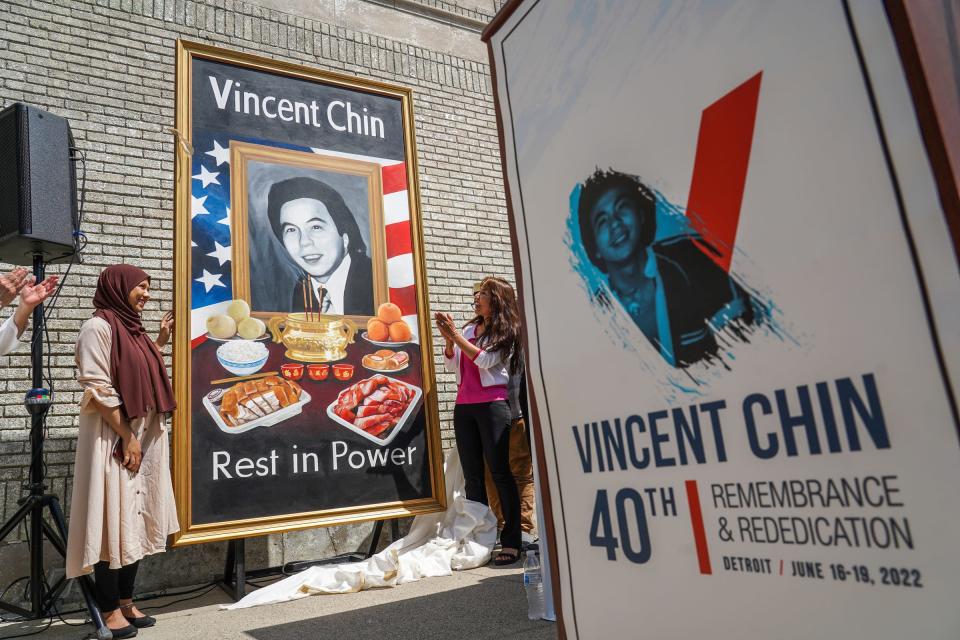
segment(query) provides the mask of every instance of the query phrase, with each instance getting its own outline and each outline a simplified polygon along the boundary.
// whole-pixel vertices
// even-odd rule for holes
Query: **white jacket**
[[[503,349],[492,352],[481,349],[473,361],[479,370],[481,385],[485,387],[496,386],[507,386],[509,379],[509,373],[508,369],[510,354]],[[455,373],[457,386],[461,384],[461,374],[460,361],[462,354],[461,349],[454,343],[454,353],[452,358],[447,358],[444,350],[445,370]],[[471,324],[463,330],[463,336],[469,341],[475,337],[475,325]]]
[[[5,320],[0,327],[0,356],[5,355],[13,351],[18,347],[20,343],[18,335],[19,331],[14,320],[14,316],[12,315]]]

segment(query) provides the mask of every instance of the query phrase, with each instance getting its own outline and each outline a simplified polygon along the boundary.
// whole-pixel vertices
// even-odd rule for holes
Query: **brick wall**
[[[90,315],[93,286],[101,267],[121,260],[137,264],[154,275],[155,303],[144,316],[154,331],[162,309],[170,308],[173,235],[173,200],[174,44],[178,37],[413,87],[423,224],[431,308],[448,310],[466,320],[472,283],[488,273],[514,279],[488,65],[418,47],[416,42],[390,40],[234,0],[5,0],[0,16],[0,106],[23,100],[70,119],[77,146],[85,152],[87,175],[83,230],[89,238],[83,264],[74,267],[49,326],[56,402],[50,416],[46,458],[49,483],[68,511],[79,392],[73,377],[73,346],[80,323]],[[23,394],[29,387],[28,344],[16,355],[0,358],[0,487],[4,521],[15,509],[28,468],[28,420],[22,407]],[[451,442],[453,382],[437,361],[444,446]]]

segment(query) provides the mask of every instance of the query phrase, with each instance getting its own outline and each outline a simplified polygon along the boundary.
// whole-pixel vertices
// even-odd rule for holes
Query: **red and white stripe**
[[[315,153],[372,162],[381,165],[381,175],[387,263],[387,278],[389,290],[389,301],[400,307],[403,318],[410,327],[415,341],[418,337],[416,282],[412,248],[412,235],[406,163],[402,162],[357,154],[342,153],[319,149],[312,149]]]
[[[383,193],[383,209],[385,230],[389,300],[400,307],[403,318],[411,328],[414,340],[418,342],[417,302],[415,273],[412,249],[412,236],[406,163],[363,155],[334,152],[320,149],[311,149],[316,153],[331,156],[350,158],[380,164]],[[228,301],[200,309],[194,309],[191,314],[191,336],[194,347],[204,341],[206,332],[205,321],[208,316],[215,313],[225,313]]]

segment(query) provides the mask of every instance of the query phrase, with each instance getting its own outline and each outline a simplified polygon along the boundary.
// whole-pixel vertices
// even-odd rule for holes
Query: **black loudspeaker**
[[[71,158],[72,136],[68,120],[24,103],[15,103],[0,111],[0,261],[15,264],[33,265],[33,255],[40,252],[48,263],[68,257],[73,253],[78,222],[76,178],[75,164]]]

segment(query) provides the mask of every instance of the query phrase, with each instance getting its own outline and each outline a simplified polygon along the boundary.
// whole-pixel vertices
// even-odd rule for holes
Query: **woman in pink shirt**
[[[488,504],[484,481],[484,462],[488,466],[503,508],[504,526],[501,532],[501,551],[495,559],[497,565],[512,564],[518,560],[521,540],[519,495],[509,465],[509,432],[512,421],[507,388],[510,372],[517,370],[520,357],[520,316],[515,293],[510,284],[499,278],[487,277],[474,296],[475,317],[459,332],[449,314],[437,313],[435,318],[438,329],[445,340],[444,358],[447,370],[456,373],[458,391],[454,412],[454,431],[465,480],[466,499]]]

